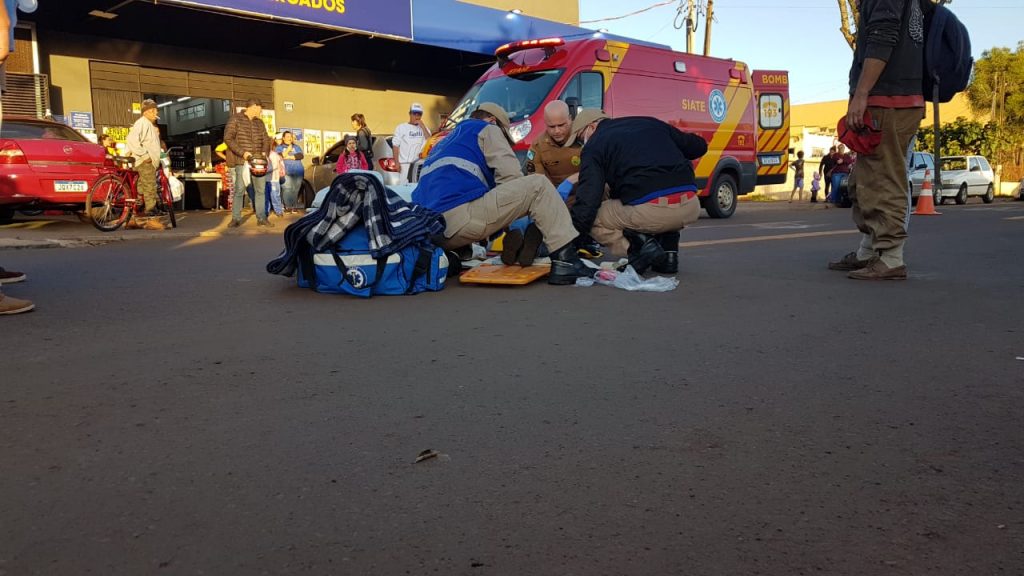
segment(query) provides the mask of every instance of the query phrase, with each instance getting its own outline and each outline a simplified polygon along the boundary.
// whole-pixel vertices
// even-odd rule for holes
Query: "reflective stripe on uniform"
[[[435,170],[445,166],[454,166],[475,176],[486,186],[490,188],[486,177],[480,168],[474,163],[466,159],[455,157],[444,157],[422,170],[419,175],[420,180]]]

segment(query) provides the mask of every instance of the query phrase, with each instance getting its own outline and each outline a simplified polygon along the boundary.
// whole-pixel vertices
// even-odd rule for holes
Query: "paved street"
[[[743,203],[732,220],[703,220],[684,232],[679,289],[667,294],[628,293],[604,287],[530,287],[505,289],[453,285],[441,293],[360,301],[303,290],[263,269],[282,247],[280,235],[188,235],[77,248],[0,251],[0,265],[28,272],[29,282],[4,287],[9,295],[35,300],[36,312],[0,319],[0,467],[0,575],[283,574],[708,575],[1021,575],[1024,562],[1024,202],[972,202],[966,206],[941,206],[944,216],[912,220],[908,282],[858,283],[824,266],[856,245],[848,210]],[[425,448],[442,456],[413,464]],[[23,233],[0,227],[0,239]]]

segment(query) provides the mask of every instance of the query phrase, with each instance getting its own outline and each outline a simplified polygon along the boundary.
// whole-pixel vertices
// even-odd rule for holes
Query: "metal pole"
[[[712,31],[713,9],[713,0],[708,0],[706,19],[706,28],[704,42],[704,56],[710,56],[711,35]]]
[[[693,53],[694,49],[694,25],[695,21],[694,17],[695,5],[695,0],[688,0],[688,8],[686,20],[686,33],[687,53]]]

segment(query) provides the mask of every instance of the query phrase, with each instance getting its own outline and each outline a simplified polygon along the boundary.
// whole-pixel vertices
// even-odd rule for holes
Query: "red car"
[[[103,147],[92,143],[70,127],[56,122],[28,117],[6,116],[0,127],[0,223],[9,222],[17,209],[54,209],[79,210],[84,208],[87,194],[94,181],[112,166]]]

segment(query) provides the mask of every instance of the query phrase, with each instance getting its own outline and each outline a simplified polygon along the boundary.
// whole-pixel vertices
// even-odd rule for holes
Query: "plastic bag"
[[[648,292],[666,292],[671,291],[678,287],[679,283],[678,278],[657,276],[646,279],[637,274],[632,266],[626,266],[625,270],[621,272],[614,270],[602,269],[597,272],[593,278],[577,278],[576,286],[586,287],[593,286],[595,283],[629,291]]]
[[[180,202],[184,194],[184,184],[177,178],[173,176],[169,176],[168,181],[173,201],[176,202]]]

